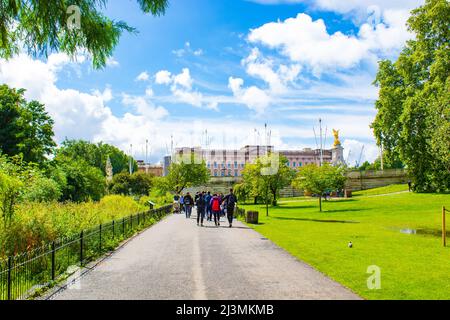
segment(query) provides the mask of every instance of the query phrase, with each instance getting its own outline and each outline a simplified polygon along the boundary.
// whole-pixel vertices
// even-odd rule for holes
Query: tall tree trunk
[[[322,198],[320,194],[319,196],[319,202],[320,212],[322,212]]]

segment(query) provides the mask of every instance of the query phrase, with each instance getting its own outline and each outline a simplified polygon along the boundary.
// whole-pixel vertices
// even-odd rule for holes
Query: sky
[[[422,0],[171,0],[165,16],[158,17],[142,14],[136,1],[109,1],[104,13],[115,20],[123,20],[139,30],[138,34],[124,34],[104,69],[94,70],[89,56],[81,53],[73,60],[63,53],[52,53],[46,58],[21,55],[7,61],[0,59],[0,82],[19,88],[26,88],[26,98],[42,101],[55,121],[55,140],[59,143],[66,139],[82,139],[113,144],[137,158],[157,163],[170,151],[172,138],[174,147],[200,146],[214,148],[239,148],[245,145],[270,142],[278,151],[317,147],[316,136],[319,132],[319,118],[322,119],[325,146],[330,148],[333,142],[332,129],[339,130],[346,160],[352,165],[357,161],[374,161],[379,154],[370,125],[376,114],[374,106],[378,91],[373,84],[379,59],[395,60],[407,40],[412,38],[405,25],[410,10],[423,4]],[[265,123],[271,133],[269,142],[265,135]],[[147,139],[149,148],[147,155],[145,149]]]

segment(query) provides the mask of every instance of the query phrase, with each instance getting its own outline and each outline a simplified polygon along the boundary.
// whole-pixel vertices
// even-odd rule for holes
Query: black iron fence
[[[100,225],[92,229],[84,230],[78,235],[68,238],[59,239],[53,242],[16,256],[0,261],[0,300],[7,300],[26,299],[40,288],[50,286],[61,278],[68,276],[72,272],[97,258],[103,254],[116,248],[119,243],[133,235],[137,231],[144,229],[159,220],[166,215],[172,212],[172,205],[132,215]]]

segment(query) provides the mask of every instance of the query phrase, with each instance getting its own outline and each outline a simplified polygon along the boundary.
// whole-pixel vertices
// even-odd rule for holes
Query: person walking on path
[[[211,210],[214,217],[214,221],[216,226],[220,226],[220,215],[221,211],[220,207],[221,203],[220,202],[220,198],[216,195],[218,194],[214,194],[210,202],[211,206]]]
[[[232,226],[234,215],[235,206],[237,202],[237,199],[233,192],[233,189],[230,189],[230,193],[226,196],[225,197],[223,201],[225,205],[226,209],[226,212],[229,223],[229,227],[231,228]]]
[[[201,225],[203,228],[203,224],[205,215],[205,206],[206,208],[205,195],[203,191],[202,193],[198,195],[196,202],[197,210],[197,226]]]
[[[181,212],[185,212],[184,203],[184,197],[182,193],[179,199],[180,207]]]
[[[211,221],[212,219],[212,215],[210,202],[212,197],[210,192],[209,190],[205,196],[205,212],[207,219],[207,221]]]
[[[184,204],[186,216],[186,218],[190,218],[191,216],[192,211],[192,207],[194,203],[194,201],[189,192],[188,192],[184,198]]]
[[[179,202],[180,196],[177,194],[176,194],[173,199],[173,207],[174,213],[180,213],[180,206]]]
[[[219,197],[220,204],[221,202],[220,216],[225,216],[225,209],[222,205],[224,199],[224,195],[225,194],[221,193],[217,196]]]

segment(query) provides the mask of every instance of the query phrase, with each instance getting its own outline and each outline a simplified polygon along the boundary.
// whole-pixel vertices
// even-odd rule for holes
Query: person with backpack
[[[216,226],[220,226],[220,214],[221,210],[220,207],[221,203],[220,198],[216,195],[218,194],[214,194],[210,202],[211,206],[211,210],[214,217],[214,221]]]
[[[186,195],[184,198],[184,203],[186,218],[190,218],[191,216],[192,211],[192,207],[194,203],[194,201],[189,192],[188,191]]]
[[[235,206],[237,202],[237,199],[233,192],[233,189],[230,189],[230,193],[226,196],[225,197],[223,201],[226,208],[226,214],[229,222],[229,226],[231,229],[232,225],[234,216],[234,212]]]
[[[225,216],[225,208],[223,204],[224,200],[224,198],[225,198],[223,193],[221,193],[218,195],[221,205],[221,210],[220,214],[221,218],[223,216]]]
[[[212,219],[212,215],[210,202],[212,197],[210,192],[209,190],[205,196],[205,212],[207,219],[207,221],[211,221]]]
[[[205,215],[205,206],[206,208],[205,196],[204,192],[203,192],[199,194],[196,201],[197,211],[197,226],[201,225],[203,228],[203,223]]]

